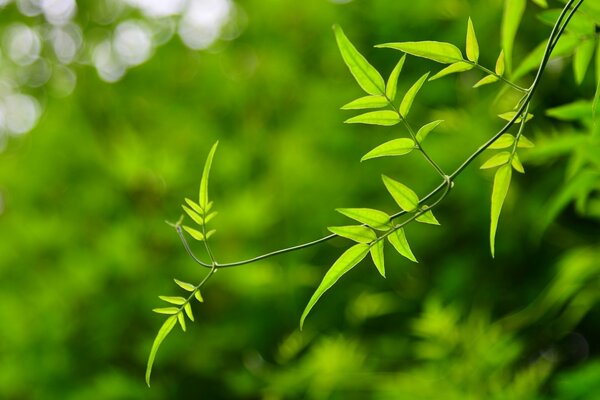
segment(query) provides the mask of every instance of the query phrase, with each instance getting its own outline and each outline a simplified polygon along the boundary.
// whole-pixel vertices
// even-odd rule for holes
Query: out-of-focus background
[[[397,51],[372,48],[380,42],[442,39],[464,48],[467,17],[472,16],[481,47],[481,62],[492,68],[498,55],[502,1],[430,0],[413,1],[105,0],[77,3],[73,0],[1,0],[0,25],[0,399],[403,399],[596,399],[600,397],[600,270],[598,178],[598,146],[590,116],[595,84],[593,62],[584,76],[573,77],[571,55],[595,45],[599,7],[588,0],[586,14],[568,31],[533,103],[535,118],[526,133],[538,146],[525,155],[527,174],[516,174],[500,220],[495,260],[489,255],[488,230],[492,174],[473,165],[458,178],[454,190],[436,213],[442,227],[408,226],[407,234],[419,264],[387,251],[387,279],[381,279],[370,260],[364,261],[322,298],[299,333],[299,315],[326,270],[349,243],[341,239],[251,265],[219,271],[203,292],[206,303],[194,305],[196,320],[184,335],[177,327],[158,351],[151,390],[144,383],[145,364],[154,335],[164,319],[150,310],[161,305],[157,294],[180,294],[172,278],[198,283],[205,271],[188,259],[173,229],[163,221],[179,219],[183,197],[196,197],[202,166],[212,143],[220,141],[211,176],[210,192],[219,214],[215,221],[214,251],[221,262],[233,261],[321,237],[329,226],[347,223],[335,207],[369,207],[396,210],[379,179],[381,172],[407,183],[422,195],[438,184],[435,172],[417,155],[358,163],[361,156],[375,145],[404,133],[402,129],[343,125],[350,115],[339,107],[362,94],[337,52],[331,26],[338,22],[360,51],[386,76],[401,56]],[[410,115],[416,127],[438,118],[446,121],[427,139],[431,154],[450,171],[503,124],[495,115],[506,110],[516,94],[506,90],[498,101],[499,84],[471,89],[483,75],[474,71],[425,84]],[[546,10],[530,1],[514,47],[516,67],[548,34],[556,12]],[[399,80],[401,94],[424,72],[440,70],[440,65],[409,57]],[[519,82],[531,83],[527,73]]]

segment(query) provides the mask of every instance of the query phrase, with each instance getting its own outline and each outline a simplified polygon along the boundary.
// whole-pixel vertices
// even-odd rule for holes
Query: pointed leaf
[[[433,41],[421,41],[417,42],[406,42],[388,43],[374,46],[380,48],[390,48],[402,51],[415,56],[429,59],[440,63],[451,64],[463,60],[462,54],[459,48],[449,43]]]
[[[206,160],[201,180],[199,194],[199,205],[202,210],[207,211],[208,199],[208,184],[210,171],[214,155],[216,151],[219,142],[217,141],[212,147]]]
[[[442,120],[436,120],[425,125],[420,128],[416,135],[417,142],[422,143],[433,129],[435,129],[440,123],[445,122]]]
[[[210,239],[210,237],[214,235],[216,232],[216,230],[214,229],[210,230],[206,233],[206,239]]]
[[[512,65],[512,53],[515,37],[523,15],[526,5],[526,0],[504,0],[504,8],[502,22],[502,28],[501,39],[502,47],[505,53],[505,62],[506,68],[510,73]]]
[[[384,240],[379,240],[372,245],[370,249],[370,253],[374,264],[379,272],[384,278],[386,277],[385,273],[384,252]]]
[[[182,207],[188,216],[190,216],[198,225],[202,225],[205,223],[204,222],[201,216],[196,212],[184,205],[182,205]]]
[[[414,262],[418,262],[415,257],[411,250],[406,238],[404,230],[400,228],[388,235],[388,240],[393,246],[399,254]]]
[[[471,61],[477,63],[479,56],[479,47],[472,21],[470,17],[468,20],[468,27],[466,41],[466,50],[467,58]]]
[[[395,99],[397,91],[397,85],[399,76],[406,58],[406,55],[404,54],[394,68],[391,73],[388,79],[386,86],[386,97],[392,101]]]
[[[545,40],[537,46],[533,51],[529,53],[514,72],[511,79],[515,80],[522,77],[531,71],[536,69],[539,65],[543,57],[547,43],[547,41]],[[563,34],[557,43],[552,53],[552,58],[554,59],[571,54],[576,47],[580,44],[581,40],[578,35]]]
[[[196,290],[198,291],[194,292],[194,295],[197,300],[202,303],[204,302],[203,298],[201,294],[200,290]]]
[[[512,111],[501,114],[497,115],[502,119],[508,121],[510,121],[516,116],[517,112],[513,111]],[[527,122],[531,120],[534,116],[533,114],[527,113],[527,116],[525,122]],[[521,116],[515,120],[515,123],[519,123],[522,122],[522,116]]]
[[[509,159],[510,159],[511,153],[507,151],[503,151],[494,155],[487,160],[480,168],[483,169],[487,169],[492,168],[508,163]]]
[[[191,228],[187,226],[183,226],[183,229],[187,232],[195,239],[199,241],[203,241],[204,239],[204,235],[199,231],[195,229]]]
[[[519,139],[519,141],[517,147],[522,148],[531,148],[535,147],[534,143],[532,142],[527,138],[525,136],[521,135]]]
[[[369,243],[375,240],[376,236],[375,232],[371,229],[365,226],[359,225],[353,225],[351,226],[340,226],[328,227],[327,229],[333,233],[339,236],[355,241],[359,243]]]
[[[215,211],[206,216],[206,218],[204,218],[204,223],[207,224],[215,217],[219,214],[217,213],[219,212]]]
[[[429,71],[418,80],[412,86],[407,92],[403,98],[400,106],[399,111],[403,118],[407,116],[409,112],[413,102],[417,94],[421,88],[423,84],[429,75]]]
[[[161,314],[170,314],[168,315],[176,314],[179,310],[178,308],[174,307],[168,307],[164,308],[156,308],[151,311]]]
[[[185,304],[184,309],[186,314],[191,321],[194,321],[194,317],[192,311],[191,305],[189,302]]]
[[[548,6],[547,1],[545,0],[533,0],[534,3],[543,8],[547,8]]]
[[[475,65],[462,61],[451,64],[445,68],[440,71],[430,78],[429,77],[429,81],[432,81],[448,75],[453,73],[457,73],[467,71],[472,69]]]
[[[429,210],[427,211],[416,218],[416,221],[427,224],[436,225],[440,225],[439,221],[436,219],[432,212],[432,211]]]
[[[573,63],[575,79],[576,83],[580,85],[583,81],[589,65],[593,57],[594,52],[595,48],[595,42],[592,38],[584,41],[577,47],[574,55],[574,59]]]
[[[185,318],[183,314],[181,312],[177,314],[177,318],[180,324],[181,328],[184,332],[186,331],[186,327]]]
[[[344,252],[327,272],[319,286],[309,301],[301,317],[300,324],[300,329],[302,329],[304,321],[311,310],[322,295],[338,281],[341,276],[342,276],[363,260],[369,251],[369,246],[366,244],[356,244]]]
[[[479,80],[475,85],[474,83],[473,88],[475,88],[488,84],[494,83],[498,81],[500,79],[494,75],[489,75]]]
[[[495,257],[495,237],[499,218],[504,201],[509,188],[512,174],[512,169],[510,165],[502,165],[497,171],[494,179],[491,203],[491,214],[490,237],[490,244],[492,257]]]
[[[145,377],[146,382],[149,387],[150,385],[150,380],[153,363],[158,350],[162,342],[171,331],[176,323],[177,317],[173,315],[166,320],[161,327],[158,332],[155,338],[149,355]]]
[[[500,149],[509,147],[513,145],[514,143],[515,137],[510,134],[503,134],[487,148],[490,149]]]
[[[159,296],[160,299],[169,303],[177,305],[181,305],[185,303],[186,301],[186,299],[182,297],[176,296]]]
[[[366,208],[338,208],[336,211],[352,219],[367,225],[376,230],[385,231],[389,230],[390,226],[390,217],[384,212],[377,210]]]
[[[576,100],[576,101],[548,109],[544,112],[550,117],[565,121],[575,121],[587,119],[592,117],[593,111],[593,105],[590,101],[584,100]]]
[[[384,80],[376,69],[362,56],[345,35],[340,26],[336,25],[333,27],[338,47],[343,59],[352,74],[361,88],[369,94],[376,95],[384,94],[385,87]]]
[[[500,76],[504,75],[505,69],[505,61],[504,52],[502,49],[501,51],[495,65],[495,73]]]
[[[190,199],[189,198],[185,198],[186,203],[197,213],[200,215],[204,215],[204,213],[202,209],[199,205]]]
[[[368,95],[370,96],[365,96],[352,101],[353,102],[348,103],[340,108],[344,110],[363,109],[369,109],[386,107],[389,103],[386,97],[381,95]]]
[[[177,279],[174,279],[175,283],[183,289],[187,291],[191,292],[195,290],[195,286],[189,283],[181,281]]]
[[[398,124],[400,121],[400,116],[396,112],[388,110],[382,111],[375,111],[362,114],[351,118],[345,121],[345,123],[359,123],[373,125],[392,126]]]
[[[417,194],[409,188],[401,183],[393,179],[386,176],[387,175],[382,175],[382,179],[388,191],[392,196],[401,209],[407,212],[411,212],[417,208],[419,201]]]
[[[404,138],[399,139],[395,139],[382,144],[370,151],[361,158],[361,161],[363,161],[374,158],[386,156],[395,156],[404,155],[409,153],[416,148],[415,143],[412,139]]]
[[[524,167],[523,166],[519,159],[517,154],[514,154],[511,163],[512,167],[517,171],[521,173],[525,173]]]

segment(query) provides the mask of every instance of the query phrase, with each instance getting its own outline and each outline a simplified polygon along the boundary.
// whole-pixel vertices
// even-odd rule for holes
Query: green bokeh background
[[[457,179],[455,188],[436,213],[442,226],[408,226],[407,234],[419,263],[414,265],[391,251],[386,251],[387,279],[383,280],[368,259],[341,280],[315,307],[301,333],[298,329],[299,314],[328,267],[349,244],[342,239],[247,266],[219,271],[204,291],[205,304],[194,304],[196,319],[185,334],[176,329],[159,349],[150,390],[144,383],[145,363],[153,338],[163,319],[149,310],[160,305],[157,295],[179,293],[172,277],[197,283],[206,272],[187,257],[175,233],[163,220],[178,220],[183,197],[196,197],[202,166],[212,143],[220,141],[211,176],[210,192],[216,208],[214,252],[225,263],[321,237],[328,227],[348,222],[333,210],[338,207],[370,207],[396,211],[380,180],[381,172],[394,177],[423,194],[438,184],[436,175],[419,155],[358,163],[365,151],[404,131],[399,129],[342,124],[351,114],[338,108],[361,94],[338,53],[331,28],[335,22],[386,77],[401,53],[371,46],[385,41],[445,40],[463,47],[468,15],[473,18],[482,50],[481,63],[492,66],[498,54],[502,1],[422,0],[413,2],[374,0],[337,4],[320,0],[299,2],[247,0],[238,4],[245,14],[246,28],[236,40],[219,42],[208,51],[192,52],[176,39],[157,49],[154,57],[113,85],[102,82],[91,67],[79,66],[76,92],[64,99],[43,94],[45,111],[35,130],[11,141],[0,155],[0,192],[3,203],[0,221],[0,398],[7,399],[453,399],[594,399],[600,396],[599,227],[596,219],[581,217],[570,207],[540,236],[535,229],[548,201],[564,179],[565,160],[526,165],[527,174],[515,176],[500,223],[495,260],[489,256],[488,227],[492,174],[472,166]],[[494,103],[499,86],[470,89],[482,75],[472,72],[426,84],[410,113],[414,126],[442,118],[446,121],[429,139],[430,153],[447,170],[452,170],[503,123],[494,116],[515,101],[509,92],[502,101]],[[545,108],[594,95],[593,73],[578,87],[574,83],[568,59],[553,64],[532,107],[539,117],[527,135],[533,139],[546,133],[587,129],[583,124],[560,124],[542,116]],[[543,40],[550,30],[534,18],[540,9],[530,3],[515,47],[516,60]],[[409,57],[401,74],[399,92],[403,93],[422,73],[440,66]],[[2,23],[19,17],[3,10]]]

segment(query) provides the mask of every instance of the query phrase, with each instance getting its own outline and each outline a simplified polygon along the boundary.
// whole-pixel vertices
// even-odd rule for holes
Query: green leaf
[[[479,56],[479,47],[474,28],[472,22],[471,18],[469,16],[468,23],[468,27],[466,41],[466,54],[468,59],[473,62],[477,63]]]
[[[382,144],[370,151],[361,158],[361,161],[363,161],[374,158],[386,156],[395,156],[404,155],[409,153],[416,148],[415,143],[412,139],[404,138],[399,139],[395,139]]]
[[[429,75],[429,71],[418,80],[414,83],[404,96],[400,105],[399,111],[403,118],[407,116],[409,112],[413,102],[417,94],[421,88],[423,84]]]
[[[436,225],[440,225],[439,221],[436,219],[431,210],[427,211],[416,218],[416,221],[427,224]]]
[[[388,110],[382,111],[375,111],[362,114],[351,118],[345,121],[345,123],[359,123],[373,125],[392,126],[398,124],[400,121],[400,116],[396,112]]]
[[[504,52],[502,49],[501,51],[495,65],[495,73],[500,76],[504,75],[505,69],[505,59]]]
[[[525,173],[524,167],[519,159],[518,155],[515,153],[513,156],[511,163],[512,167],[517,171],[520,173]]]
[[[198,225],[202,225],[205,223],[204,222],[201,216],[196,212],[184,205],[182,205],[182,207],[188,216],[190,216]]]
[[[170,314],[168,315],[176,314],[179,310],[178,308],[174,307],[168,307],[164,308],[156,308],[151,311],[161,314]]]
[[[544,39],[533,51],[529,53],[514,72],[512,76],[513,80],[519,79],[529,72],[536,69],[539,65],[543,57],[547,43]],[[569,54],[580,44],[581,40],[578,35],[567,34],[563,34],[558,41],[552,53],[552,60]]]
[[[434,129],[441,123],[445,121],[441,120],[437,120],[432,122],[431,122],[421,127],[418,131],[416,135],[416,139],[418,143],[422,143],[433,129]]]
[[[535,147],[534,143],[532,142],[527,138],[523,135],[521,135],[518,142],[517,147],[522,148],[531,148]]]
[[[534,3],[543,8],[547,8],[548,6],[547,1],[545,0],[532,0]]]
[[[385,273],[384,252],[384,240],[379,240],[372,245],[370,249],[370,253],[374,264],[379,272],[384,278],[386,277]]]
[[[202,296],[200,292],[200,290],[197,290],[194,294],[195,298],[200,302],[203,303],[204,301]]]
[[[508,121],[512,121],[513,119],[517,114],[518,113],[514,111],[510,111],[502,114],[497,115],[502,119]],[[527,113],[527,115],[525,121],[526,122],[530,121],[534,116],[533,114]],[[522,116],[519,116],[515,121],[515,123],[521,123],[522,121]]]
[[[487,148],[490,149],[500,149],[509,147],[513,145],[515,139],[513,135],[507,133],[502,135]]]
[[[552,108],[545,110],[546,115],[560,120],[567,121],[574,121],[587,119],[592,117],[593,104],[589,101],[585,100],[578,100],[571,103],[565,104]]]
[[[186,301],[186,299],[182,297],[176,296],[159,296],[160,299],[167,302],[172,304],[181,305],[185,303]]]
[[[504,165],[497,169],[494,179],[491,203],[491,214],[490,237],[490,244],[492,257],[495,257],[495,237],[499,218],[504,201],[509,188],[512,174],[512,169],[510,165]]]
[[[207,211],[208,201],[208,185],[209,175],[214,155],[216,151],[219,142],[217,141],[212,147],[206,160],[200,184],[199,197],[199,205],[202,210]]]
[[[409,212],[413,211],[417,208],[419,201],[417,194],[409,188],[401,183],[393,179],[386,176],[387,175],[382,175],[382,179],[388,191],[392,196],[396,202],[404,211]]]
[[[191,321],[194,321],[194,317],[192,311],[191,305],[189,302],[185,304],[184,309],[186,314]]]
[[[379,48],[390,48],[402,51],[411,55],[428,59],[441,63],[450,64],[463,60],[462,54],[459,48],[450,43],[433,41],[421,41],[417,42],[407,42],[387,43],[375,46]]]
[[[398,79],[404,64],[407,55],[404,54],[394,68],[391,73],[388,79],[386,86],[386,97],[392,101],[396,98],[397,88]]]
[[[342,226],[328,227],[327,229],[333,233],[339,236],[350,239],[359,243],[369,243],[375,240],[376,236],[375,232],[371,229],[365,226],[359,225],[353,225],[351,226]]]
[[[487,160],[480,168],[483,169],[487,169],[496,167],[508,163],[509,159],[510,159],[511,153],[507,151],[503,151],[494,155]]]
[[[187,226],[183,226],[183,229],[187,232],[195,239],[199,241],[204,241],[204,235],[199,231],[195,229],[191,228]]]
[[[498,81],[500,79],[494,75],[489,75],[483,78],[473,85],[473,88],[475,88],[488,84],[494,83]]]
[[[512,65],[512,53],[514,45],[514,41],[526,6],[526,0],[504,0],[504,9],[502,21],[501,38],[502,47],[505,53],[505,62],[507,71],[511,71]]]
[[[305,319],[311,310],[322,295],[338,281],[341,276],[342,276],[363,260],[369,251],[369,246],[366,244],[356,244],[344,252],[327,272],[319,286],[309,301],[301,317],[300,324],[300,329],[302,329]]]
[[[210,237],[214,235],[216,232],[216,230],[214,229],[210,230],[206,233],[206,239],[210,239]]]
[[[589,65],[593,57],[594,52],[595,48],[595,42],[593,39],[589,39],[584,41],[577,47],[575,51],[573,63],[575,79],[576,83],[580,85],[583,81]]]
[[[352,101],[353,102],[348,103],[340,108],[344,110],[363,109],[367,109],[380,108],[387,106],[389,103],[386,97],[381,95],[368,95],[370,96],[365,96]]]
[[[189,283],[181,281],[177,279],[174,279],[174,282],[183,289],[187,291],[192,292],[195,288],[195,286]]]
[[[178,313],[177,316],[177,318],[183,331],[185,332],[186,331],[186,327],[185,318],[183,314],[184,313]]]
[[[190,199],[189,198],[185,198],[186,203],[197,213],[200,215],[204,215],[204,213],[201,207],[196,203]]]
[[[406,238],[405,233],[403,228],[400,228],[388,235],[388,240],[393,246],[399,254],[414,262],[418,262],[411,249]]]
[[[171,331],[176,323],[177,317],[173,315],[166,320],[161,327],[158,332],[155,338],[149,355],[145,377],[146,382],[149,387],[152,368],[155,358],[157,352],[162,342]]]
[[[429,77],[429,81],[432,81],[448,75],[453,73],[457,73],[467,71],[472,69],[475,65],[462,61],[451,64],[445,68],[440,71],[430,78]]]
[[[384,80],[376,69],[362,56],[345,35],[341,27],[334,25],[334,31],[339,50],[345,63],[361,88],[369,94],[376,95],[384,94],[385,87]]]
[[[338,208],[336,211],[352,219],[367,225],[374,229],[382,231],[386,231],[390,229],[390,217],[384,212],[377,210],[366,208]]]
[[[218,212],[216,211],[213,212],[207,215],[205,219],[204,218],[204,223],[207,224],[215,217],[218,215]]]

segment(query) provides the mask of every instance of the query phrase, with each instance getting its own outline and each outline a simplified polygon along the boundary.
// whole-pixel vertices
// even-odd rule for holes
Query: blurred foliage
[[[536,116],[528,135],[537,145],[526,161],[527,174],[515,177],[500,220],[495,259],[490,258],[487,238],[491,176],[472,167],[460,176],[453,191],[436,214],[441,228],[408,226],[419,265],[387,252],[387,280],[379,279],[374,266],[366,262],[345,276],[322,300],[301,334],[298,330],[298,317],[320,278],[346,244],[342,239],[252,265],[219,271],[203,292],[206,303],[194,307],[197,322],[184,335],[175,331],[161,348],[155,364],[152,389],[146,388],[143,377],[147,355],[162,318],[149,311],[161,304],[155,295],[173,290],[172,276],[195,283],[204,272],[186,256],[175,233],[162,221],[178,219],[182,198],[195,196],[207,151],[218,138],[220,146],[212,167],[211,194],[221,214],[213,221],[220,234],[214,242],[215,255],[225,263],[317,237],[344,219],[333,212],[334,207],[393,207],[378,178],[382,171],[403,179],[422,194],[438,183],[427,164],[417,157],[358,163],[365,151],[382,142],[388,130],[341,124],[347,116],[337,109],[360,94],[339,55],[330,26],[337,22],[372,63],[388,74],[398,60],[398,52],[372,48],[372,44],[404,40],[444,40],[463,46],[467,16],[472,16],[480,42],[482,63],[492,66],[500,50],[499,35],[502,1],[426,0],[410,3],[379,0],[342,2],[309,1],[297,3],[249,0],[237,5],[246,22],[241,36],[198,54],[175,40],[156,48],[154,56],[109,86],[89,66],[78,65],[77,87],[69,97],[40,94],[45,110],[35,130],[9,140],[0,158],[0,397],[6,399],[168,399],[189,397],[215,399],[390,399],[594,399],[600,397],[599,298],[598,154],[595,124],[588,113],[561,112],[560,105],[591,105],[596,87],[592,70],[576,85],[569,50],[550,65],[531,110]],[[502,124],[495,116],[505,105],[495,103],[495,87],[470,88],[482,76],[472,72],[425,85],[412,111],[416,121],[446,120],[431,140],[430,151],[444,168],[453,168]],[[536,16],[542,9],[530,1],[514,47],[513,64],[518,65],[550,32]],[[405,90],[426,70],[439,67],[411,57],[405,64],[399,90]],[[0,19],[3,26],[23,17],[3,10]],[[79,4],[78,16],[97,12],[91,5]],[[596,2],[585,1],[593,13]]]

